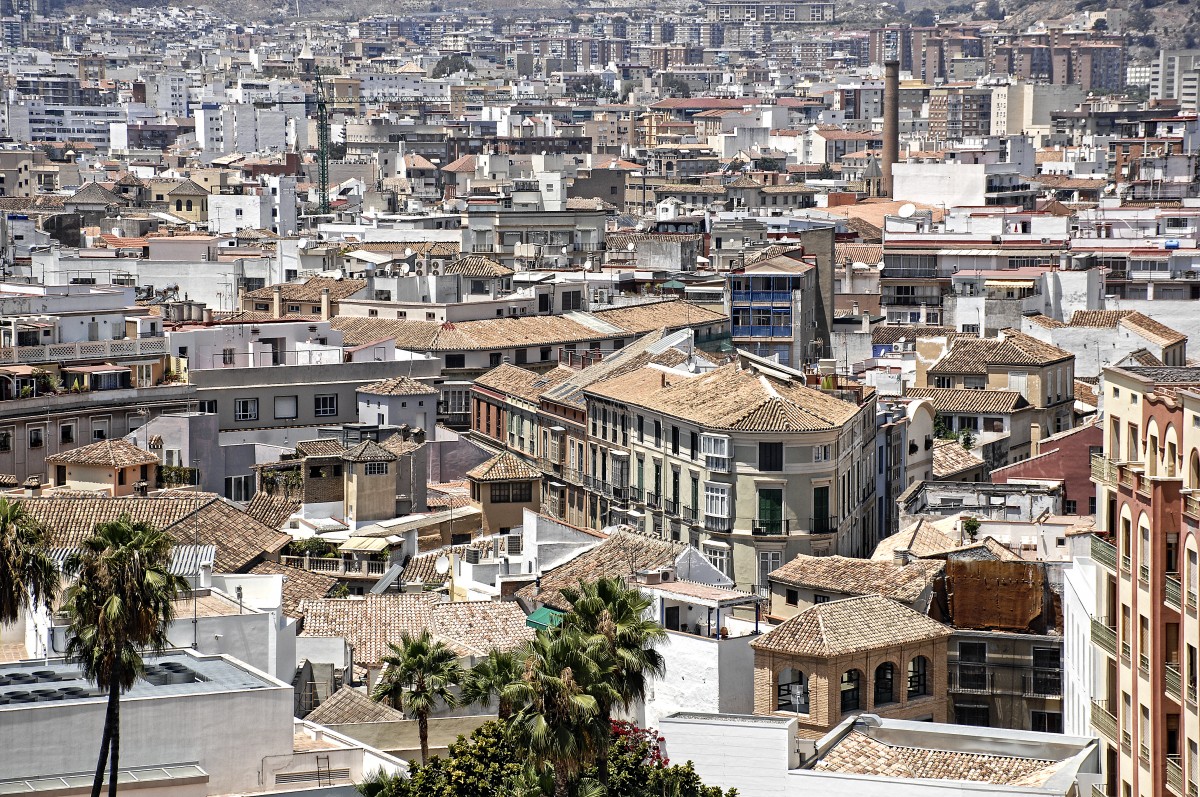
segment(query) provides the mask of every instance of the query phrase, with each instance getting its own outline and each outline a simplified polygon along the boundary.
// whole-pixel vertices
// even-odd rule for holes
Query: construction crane
[[[330,214],[329,181],[330,125],[326,91],[320,68],[315,73],[315,84],[318,146],[317,155],[319,203],[319,214],[324,215]]]

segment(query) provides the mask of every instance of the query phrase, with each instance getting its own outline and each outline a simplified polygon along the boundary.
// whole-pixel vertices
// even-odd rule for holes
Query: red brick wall
[[[1061,479],[1064,483],[1064,501],[1075,501],[1078,514],[1089,514],[1089,498],[1095,496],[1095,487],[1091,481],[1090,460],[1091,447],[1103,447],[1103,430],[1098,424],[1079,428],[1052,440],[1043,441],[1040,456],[1003,467],[992,471],[991,478],[992,483],[1006,483],[1011,480],[1038,478]]]

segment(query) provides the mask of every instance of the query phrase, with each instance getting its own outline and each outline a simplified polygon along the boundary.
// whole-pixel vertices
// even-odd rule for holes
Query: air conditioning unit
[[[523,548],[523,537],[519,534],[511,534],[506,537],[506,551],[509,556],[521,556]]]
[[[478,565],[481,560],[482,552],[476,548],[467,548],[463,555],[464,560],[469,564],[474,565]]]

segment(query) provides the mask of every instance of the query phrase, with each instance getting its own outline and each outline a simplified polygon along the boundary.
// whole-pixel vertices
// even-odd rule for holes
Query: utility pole
[[[319,65],[316,69],[315,79],[318,149],[317,153],[318,169],[319,214],[324,215],[330,214],[329,185],[329,166],[330,132],[329,112],[326,91]]]

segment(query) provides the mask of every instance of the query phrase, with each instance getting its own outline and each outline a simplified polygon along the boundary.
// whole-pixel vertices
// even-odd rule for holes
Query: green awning
[[[686,286],[683,282],[676,280],[671,280],[662,284],[661,288],[667,289],[680,290],[686,288]]]
[[[563,616],[562,612],[543,606],[536,610],[526,618],[526,626],[532,628],[539,630],[546,630],[552,627],[556,627],[561,624]]]

